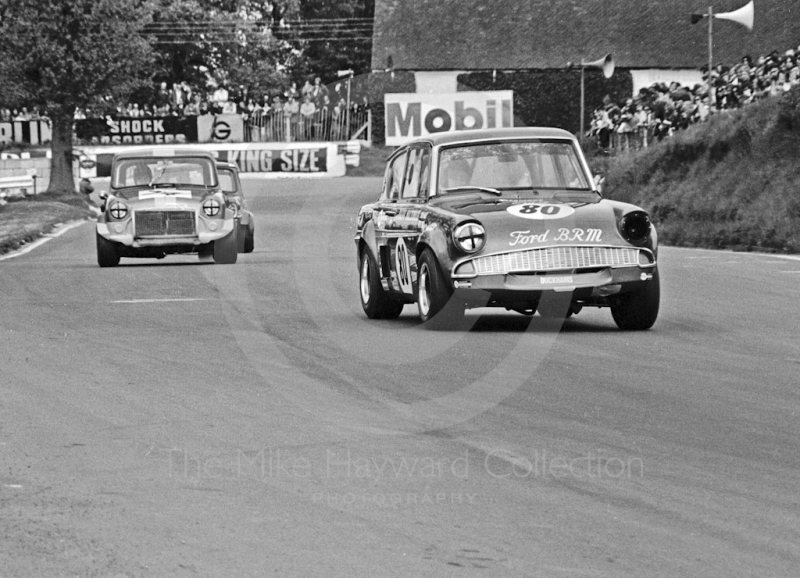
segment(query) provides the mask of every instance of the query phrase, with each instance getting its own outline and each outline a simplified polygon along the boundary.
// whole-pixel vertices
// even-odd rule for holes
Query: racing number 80
[[[541,211],[541,214],[550,216],[555,215],[560,211],[560,207],[556,205],[547,205],[543,206],[535,205],[524,205],[520,208],[519,212],[523,214],[534,214]]]

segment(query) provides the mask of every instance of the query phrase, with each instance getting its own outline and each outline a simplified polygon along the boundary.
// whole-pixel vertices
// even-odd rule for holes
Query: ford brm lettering
[[[406,304],[415,303],[426,328],[455,326],[470,307],[500,307],[527,315],[566,316],[577,314],[584,307],[609,308],[619,329],[648,330],[657,320],[660,298],[656,232],[647,213],[637,206],[602,198],[575,137],[557,128],[513,128],[436,134],[414,140],[396,150],[387,162],[382,193],[377,202],[362,206],[357,219],[356,243],[361,303],[368,318],[397,318]]]
[[[193,253],[211,258],[217,263],[235,263],[237,259],[239,208],[233,198],[229,198],[221,189],[215,161],[211,153],[196,151],[177,151],[170,149],[153,149],[117,154],[111,162],[110,190],[104,197],[104,207],[97,223],[96,236],[98,264],[102,267],[116,267],[122,257],[145,258],[161,258],[170,254]]]
[[[501,128],[513,126],[513,91],[487,91],[483,92],[463,92],[448,94],[389,93],[385,95],[385,122],[386,144],[392,146],[400,145],[413,138],[440,132]]]

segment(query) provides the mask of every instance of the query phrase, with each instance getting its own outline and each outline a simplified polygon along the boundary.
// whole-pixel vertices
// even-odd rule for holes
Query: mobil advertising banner
[[[302,143],[215,143],[182,145],[176,150],[185,151],[199,150],[211,152],[220,161],[235,164],[243,177],[256,176],[272,178],[311,177],[329,177],[344,176],[346,172],[345,154],[336,143],[300,142]],[[152,147],[148,148],[125,146],[110,147],[81,147],[78,165],[80,178],[102,178],[110,176],[111,163],[115,154],[140,150],[153,151]]]
[[[513,91],[475,91],[471,92],[421,94],[413,93],[387,93],[384,100],[385,110],[385,126],[386,144],[390,146],[398,146],[413,138],[428,135],[433,133],[465,130],[513,127]]]

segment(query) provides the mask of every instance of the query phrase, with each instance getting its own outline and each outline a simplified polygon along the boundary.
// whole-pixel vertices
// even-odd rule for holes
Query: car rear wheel
[[[237,231],[237,250],[240,254],[245,252],[245,243],[246,237],[245,230],[246,230],[245,226],[241,225],[240,221],[237,218],[235,228]]]
[[[238,237],[236,227],[226,236],[213,242],[213,254],[214,262],[218,264],[233,264],[237,262],[238,246]]]
[[[106,239],[98,233],[96,233],[97,259],[98,265],[101,267],[113,267],[119,264],[120,260],[120,257],[113,242]]]
[[[245,235],[244,246],[244,252],[249,253],[253,252],[254,248],[254,228],[252,224],[248,228]]]
[[[435,256],[430,249],[424,249],[419,261],[417,300],[419,315],[427,329],[448,329],[456,327],[463,319],[465,308],[465,304],[452,298],[454,291],[448,284]]]
[[[376,263],[367,248],[361,251],[360,262],[360,295],[363,310],[369,319],[396,319],[402,311],[404,304],[389,297],[382,287]]]
[[[647,330],[653,326],[658,316],[660,301],[660,281],[657,267],[654,271],[652,279],[639,290],[621,295],[611,302],[611,311],[613,319],[619,328],[625,330]]]

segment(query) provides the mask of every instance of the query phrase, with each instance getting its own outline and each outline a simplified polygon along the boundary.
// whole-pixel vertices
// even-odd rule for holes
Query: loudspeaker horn
[[[582,66],[587,67],[594,67],[602,69],[603,73],[606,78],[610,78],[613,74],[615,69],[615,63],[610,52],[602,58],[592,62],[582,62]]]
[[[739,9],[729,12],[714,14],[714,18],[729,20],[736,22],[743,25],[748,28],[752,32],[754,20],[754,1],[752,0],[747,4]]]

